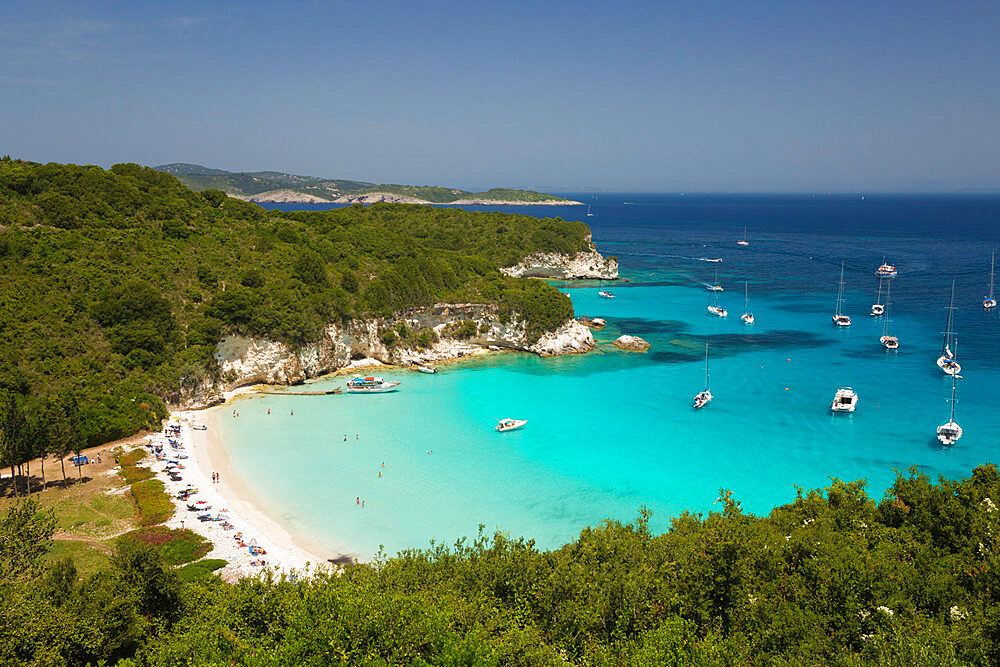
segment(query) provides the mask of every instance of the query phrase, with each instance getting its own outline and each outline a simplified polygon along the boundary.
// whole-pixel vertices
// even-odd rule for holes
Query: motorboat
[[[849,326],[851,323],[851,318],[842,312],[842,304],[844,300],[843,296],[844,286],[844,262],[842,262],[842,267],[838,293],[836,311],[832,318],[833,323],[838,326]]]
[[[509,431],[519,429],[523,427],[527,424],[527,420],[509,418],[499,419],[496,426],[494,427],[496,431],[501,432]]]
[[[393,381],[386,381],[383,377],[376,376],[374,377],[356,377],[346,383],[346,391],[350,393],[383,393],[395,391],[400,383]]]
[[[950,304],[948,308],[948,313],[941,354],[937,360],[937,366],[945,373],[951,375],[955,375],[961,372],[961,366],[957,361],[957,343],[955,342],[953,330],[954,314],[954,300],[955,282],[953,279],[951,298]],[[954,344],[956,349],[952,350]]]
[[[953,374],[952,377],[953,382],[950,417],[948,422],[942,425],[937,428],[937,437],[940,442],[945,445],[953,445],[962,437],[963,431],[961,427],[955,420],[955,412],[957,376]]]
[[[708,350],[708,343],[706,340],[705,363],[705,373],[706,379],[705,384],[705,388],[694,396],[693,403],[693,407],[697,409],[702,408],[714,399],[710,391],[709,386],[709,373]]]
[[[749,246],[747,231],[747,227],[745,225],[744,232],[744,238],[737,241],[737,245],[745,247],[745,246]]]
[[[897,268],[893,265],[887,264],[884,259],[883,262],[876,270],[875,275],[880,278],[893,278],[897,276]]]
[[[890,335],[890,324],[891,320],[890,313],[891,303],[890,286],[887,285],[886,301],[885,306],[885,315],[883,319],[883,330],[880,339],[881,344],[888,350],[897,350],[899,346],[899,342],[897,337]]]
[[[745,303],[744,312],[741,317],[742,321],[747,325],[751,325],[755,323],[755,319],[754,315],[750,312],[749,308],[748,289],[748,283],[749,282],[745,281]]]
[[[415,364],[411,367],[416,371],[427,374],[433,374],[438,372],[435,368],[425,365]]]
[[[883,281],[880,277],[879,282],[878,290],[875,302],[872,304],[871,309],[870,316],[877,317],[884,315],[885,307],[881,302],[881,294]]]
[[[835,412],[846,412],[853,413],[856,409],[858,397],[851,387],[842,387],[837,390],[830,409]]]
[[[194,425],[193,427],[192,425],[192,430],[198,430],[203,431],[207,430],[207,425]]]
[[[994,273],[995,251],[991,256],[991,269],[989,287],[989,295],[983,298],[983,307],[986,309],[990,309],[996,307],[997,303],[996,299],[994,297]]]

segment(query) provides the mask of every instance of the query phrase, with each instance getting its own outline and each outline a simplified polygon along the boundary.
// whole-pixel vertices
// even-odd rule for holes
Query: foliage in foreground
[[[668,533],[651,535],[644,511],[632,525],[610,521],[584,531],[566,547],[546,552],[500,534],[398,555],[372,564],[348,566],[341,574],[294,580],[263,577],[230,585],[210,576],[185,583],[147,547],[129,541],[118,546],[112,568],[79,582],[69,561],[59,562],[16,583],[0,569],[0,661],[26,663],[124,661],[128,665],[222,664],[261,665],[304,664],[699,664],[996,664],[1000,659],[1000,521],[994,499],[1000,497],[1000,476],[995,465],[977,467],[969,479],[934,483],[915,469],[900,475],[878,504],[866,496],[863,483],[834,481],[828,489],[800,493],[795,501],[762,517],[747,515],[727,492],[720,494],[721,512],[676,517]],[[25,525],[22,544],[45,538],[28,510],[1,524],[7,535]]]

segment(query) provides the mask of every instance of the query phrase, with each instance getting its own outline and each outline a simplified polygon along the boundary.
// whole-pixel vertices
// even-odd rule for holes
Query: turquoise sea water
[[[825,487],[831,477],[866,480],[876,497],[894,480],[894,469],[916,464],[932,475],[964,476],[976,465],[998,459],[1000,406],[1000,315],[980,308],[1000,214],[1000,200],[984,198],[884,199],[728,198],[687,199],[635,194],[594,198],[594,218],[572,207],[544,213],[586,219],[602,252],[618,255],[629,283],[614,285],[615,301],[600,299],[596,283],[565,284],[578,314],[603,315],[610,325],[597,335],[600,350],[587,355],[544,359],[522,354],[502,354],[443,367],[435,376],[399,370],[400,392],[368,396],[253,396],[237,399],[238,420],[223,411],[217,423],[237,474],[254,492],[254,501],[322,554],[371,557],[383,544],[387,552],[475,535],[479,524],[535,539],[541,547],[557,547],[604,518],[631,520],[642,505],[654,510],[652,527],[663,530],[678,512],[711,510],[721,488],[730,488],[748,511],[760,513],[794,498],[796,486]],[[952,278],[957,279],[959,357],[964,367],[957,412],[966,436],[953,448],[940,447],[934,429],[948,418],[951,383],[935,366]],[[891,354],[880,347],[881,321],[867,316],[876,284],[873,273],[884,255],[901,270],[893,284],[892,333],[900,337],[901,349]],[[847,309],[855,324],[840,330],[831,323],[841,259],[847,262]],[[831,415],[828,405],[840,385],[852,385],[861,397],[854,415]],[[691,398],[704,385],[704,341],[710,342],[713,402],[701,412],[691,409]],[[718,267],[728,319],[708,315],[709,293],[703,288]],[[641,335],[653,345],[649,353],[620,352],[609,344],[621,332]],[[492,430],[497,417],[528,418],[527,428],[501,435]],[[740,321],[745,278],[757,324],[749,328]],[[744,223],[750,225],[751,247],[736,248]],[[344,384],[344,376],[309,383],[316,389]],[[722,257],[720,265],[698,259]]]

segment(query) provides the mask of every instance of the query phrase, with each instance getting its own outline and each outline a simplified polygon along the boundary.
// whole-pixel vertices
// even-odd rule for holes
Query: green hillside
[[[182,383],[189,388],[218,371],[212,356],[217,341],[228,332],[259,334],[299,345],[315,340],[326,323],[395,312],[443,301],[497,303],[504,312],[523,315],[535,337],[572,317],[571,301],[546,283],[504,277],[497,270],[536,250],[572,252],[586,248],[587,226],[578,222],[407,205],[352,206],[325,212],[271,212],[213,190],[194,192],[166,173],[126,163],[107,170],[92,166],[38,164],[5,159],[0,162],[0,269],[5,281],[0,296],[0,394],[12,392],[41,415],[46,401],[73,396],[78,399],[88,442],[97,444],[156,424],[163,413],[163,399],[176,397]]]
[[[443,204],[465,199],[480,199],[504,201],[530,202],[560,200],[564,198],[533,191],[496,188],[480,193],[436,186],[413,186],[390,184],[377,185],[372,183],[347,180],[324,179],[270,171],[237,173],[185,163],[175,163],[156,167],[154,169],[173,175],[193,190],[218,189],[231,194],[242,196],[251,196],[275,190],[289,190],[330,200],[345,195],[357,195],[376,192],[385,192],[418,199],[428,202]]]

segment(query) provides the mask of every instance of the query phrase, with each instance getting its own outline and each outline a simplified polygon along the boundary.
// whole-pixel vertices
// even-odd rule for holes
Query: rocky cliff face
[[[554,253],[533,253],[514,266],[500,268],[501,272],[509,276],[552,279],[605,279],[609,280],[618,278],[618,263],[616,258],[603,256],[598,252],[588,236],[589,250],[570,255]]]
[[[376,319],[354,321],[345,326],[330,325],[313,345],[296,350],[279,341],[243,336],[228,336],[219,343],[214,354],[220,370],[219,381],[205,383],[195,391],[185,393],[184,402],[187,407],[201,407],[221,402],[224,392],[243,386],[257,384],[292,384],[348,367],[387,364],[404,365],[439,361],[483,353],[490,349],[505,349],[531,352],[544,356],[587,352],[595,346],[591,331],[585,326],[572,319],[555,331],[547,333],[533,343],[528,342],[525,323],[515,320],[504,322],[499,319],[494,306],[481,304],[437,304],[430,308],[407,312],[392,320]],[[425,348],[387,346],[381,341],[380,330],[404,323],[411,329],[433,328],[440,339]],[[467,338],[449,337],[448,325],[463,321],[475,324],[476,333]]]

